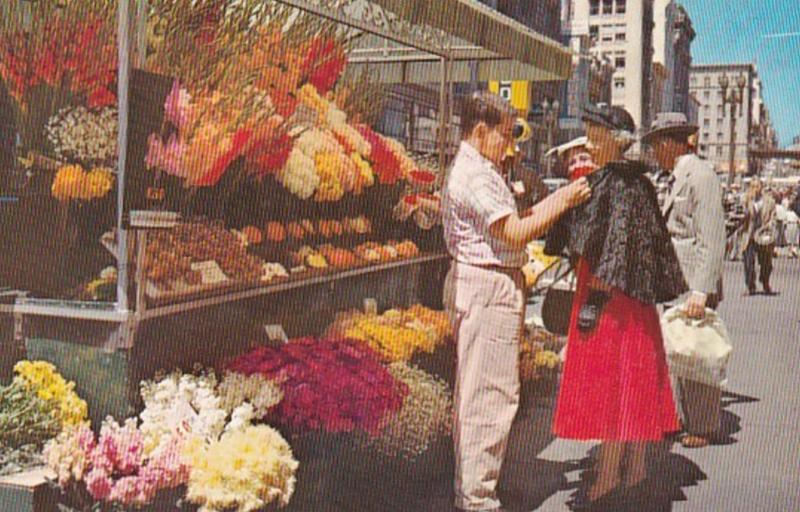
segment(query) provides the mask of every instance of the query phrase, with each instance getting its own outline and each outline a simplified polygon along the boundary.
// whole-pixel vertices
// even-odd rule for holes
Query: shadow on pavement
[[[717,438],[714,442],[714,445],[728,445],[738,443],[738,440],[732,436],[742,430],[741,423],[741,418],[727,409],[734,404],[746,404],[760,402],[758,398],[727,392],[723,392],[722,397],[722,410],[720,431]]]

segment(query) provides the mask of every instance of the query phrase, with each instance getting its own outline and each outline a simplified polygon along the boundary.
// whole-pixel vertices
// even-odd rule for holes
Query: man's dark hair
[[[482,122],[486,124],[489,128],[494,128],[502,123],[506,119],[510,117],[514,118],[517,116],[517,112],[506,100],[495,94],[487,92],[477,92],[465,98],[462,103],[461,115],[462,125],[462,138],[468,138],[472,133],[475,127]]]

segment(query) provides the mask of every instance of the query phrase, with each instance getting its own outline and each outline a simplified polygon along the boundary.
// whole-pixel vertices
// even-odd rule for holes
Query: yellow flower
[[[337,201],[343,197],[345,191],[340,179],[340,174],[345,170],[341,168],[341,161],[336,153],[323,151],[316,154],[314,158],[317,173],[320,178],[320,183],[315,196],[315,200],[320,202],[329,201]]]
[[[329,102],[320,96],[316,88],[311,84],[306,84],[298,91],[297,96],[300,102],[309,107],[318,113],[321,119],[326,119],[328,111],[331,107]]]
[[[186,495],[190,502],[202,506],[201,510],[220,511],[234,508],[241,512],[256,511],[277,500],[280,506],[288,504],[293,493],[296,479],[295,474],[299,464],[294,458],[290,446],[277,431],[266,425],[259,425],[229,432],[223,435],[219,441],[208,444],[198,440],[188,440],[183,455],[191,470]]]
[[[352,153],[350,157],[357,167],[359,172],[354,191],[355,193],[359,193],[365,188],[371,187],[375,182],[373,170],[368,162],[358,153]]]
[[[88,416],[88,405],[74,391],[75,383],[66,381],[58,372],[52,364],[42,361],[21,361],[13,367],[16,374],[15,379],[19,380],[30,390],[34,392],[43,400],[56,402],[59,418],[63,425],[78,425],[86,420]]]
[[[89,193],[89,199],[96,198],[101,198],[108,194],[112,188],[114,178],[112,174],[108,169],[102,168],[96,168],[89,172],[86,178],[86,183]]]
[[[71,199],[81,198],[83,194],[84,183],[86,174],[83,168],[79,165],[68,165],[60,168],[56,175],[51,188],[51,192],[54,197],[59,200],[64,201]]]

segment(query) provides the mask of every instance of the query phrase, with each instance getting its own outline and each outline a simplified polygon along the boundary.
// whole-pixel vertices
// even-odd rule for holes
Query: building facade
[[[673,86],[674,90],[672,110],[678,112],[682,112],[690,117],[692,106],[690,96],[690,77],[692,62],[691,46],[696,36],[692,21],[684,6],[678,5],[676,18],[673,27],[674,60],[673,77]]]
[[[653,0],[569,0],[564,8],[565,15],[569,17],[570,32],[575,36],[586,34],[589,38],[590,53],[603,60],[607,59],[613,62],[615,69],[612,85],[612,104],[623,107],[630,112],[640,130],[648,128],[652,118],[651,105],[651,86],[653,47],[654,9]]]
[[[560,123],[560,142],[564,142],[585,134],[581,118],[583,113],[588,105],[594,105],[602,103],[612,104],[612,91],[613,77],[616,70],[613,62],[610,57],[604,57],[591,51],[592,45],[589,35],[579,29],[573,32],[573,27],[570,6],[571,2],[564,0],[562,15],[562,31],[565,44],[574,52],[573,59],[573,72],[564,89],[562,97],[563,108]]]
[[[522,115],[528,115],[533,129],[533,138],[522,148],[524,156],[530,165],[535,165],[541,162],[542,156],[549,148],[548,142],[560,140],[556,123],[556,133],[548,133],[552,128],[541,115],[541,105],[546,101],[551,103],[562,98],[565,81],[537,82],[514,81],[516,82],[489,82],[489,89],[509,100]],[[561,29],[561,0],[480,0],[485,4],[527,26],[536,32],[559,42],[563,41]]]
[[[700,107],[698,114],[699,137],[698,148],[700,155],[713,162],[718,172],[728,173],[730,168],[730,140],[731,128],[730,105],[723,105],[723,94],[720,82],[722,75],[727,76],[729,81],[728,94],[731,88],[738,89],[737,82],[738,77],[745,77],[745,85],[741,109],[737,109],[734,136],[734,168],[737,175],[752,172],[750,168],[749,151],[751,136],[761,109],[755,98],[760,95],[760,83],[755,65],[748,64],[723,64],[697,65],[692,67],[690,78],[690,92],[698,100]]]

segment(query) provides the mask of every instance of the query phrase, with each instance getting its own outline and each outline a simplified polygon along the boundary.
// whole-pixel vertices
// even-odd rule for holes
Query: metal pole
[[[447,120],[446,116],[447,104],[447,61],[443,56],[440,60],[441,64],[439,114],[440,119],[439,128],[439,167],[441,175],[444,177],[446,161],[445,157],[446,145],[446,126]]]
[[[735,178],[735,138],[736,116],[736,102],[734,97],[730,98],[735,101],[730,101],[730,113],[731,117],[730,124],[729,169],[728,185],[729,189],[734,184]]]
[[[131,22],[134,18],[135,10],[133,0],[127,0],[118,4],[118,58],[119,62],[118,77],[118,116],[119,120],[118,141],[117,198],[117,257],[118,263],[117,302],[116,308],[121,311],[129,311],[128,290],[128,274],[129,270],[128,257],[127,231],[123,227],[123,217],[125,174],[128,133],[129,101],[128,103],[131,60],[131,45],[133,37]]]
[[[544,114],[546,119],[547,139],[547,151],[552,150],[553,142],[553,128],[552,115],[550,111],[546,111]],[[546,156],[545,155],[546,174],[547,178],[551,178],[552,168],[552,164],[551,166],[552,159]]]

